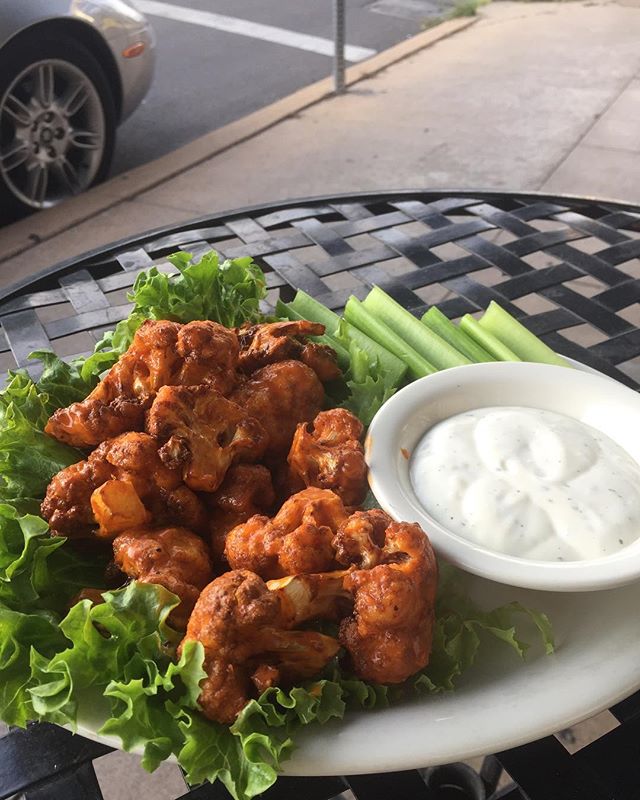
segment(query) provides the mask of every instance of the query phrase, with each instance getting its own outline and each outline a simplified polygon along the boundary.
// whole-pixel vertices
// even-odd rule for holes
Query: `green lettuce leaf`
[[[361,347],[347,334],[344,323],[342,319],[334,336],[337,342],[347,350],[349,355],[349,367],[346,373],[345,377],[349,395],[347,399],[342,405],[356,415],[364,425],[368,426],[379,409],[395,392],[399,387],[390,373],[383,368],[377,356]]]
[[[47,524],[38,516],[27,514],[22,516],[10,505],[0,503],[0,601],[6,605],[17,610],[29,609],[45,604],[58,607],[60,596],[68,588],[51,562],[54,555],[66,540],[60,537],[49,537]],[[60,566],[68,558],[65,554],[56,566]]]
[[[4,425],[7,411],[10,407],[16,410],[36,429],[43,430],[50,413],[50,408],[47,395],[39,390],[24,369],[13,373],[9,372],[9,380],[5,388],[0,391],[0,422]]]
[[[196,708],[200,681],[207,675],[202,668],[204,653],[201,643],[187,642],[177,663],[170,661],[159,666],[156,661],[137,655],[126,666],[123,679],[110,681],[103,694],[111,700],[111,716],[101,728],[101,733],[118,735],[127,751],[137,747],[143,747],[142,765],[149,770],[153,770],[172,753],[178,753],[185,741],[179,724],[184,710]]]
[[[0,604],[0,717],[8,724],[24,727],[28,721],[37,717],[31,703],[31,698],[28,690],[31,682],[30,661],[31,648],[37,647],[41,653],[50,656],[62,645],[64,639],[57,625],[57,618],[50,612],[42,611],[29,614],[9,609]]]
[[[134,311],[152,319],[170,319],[182,322],[203,319],[215,320],[228,327],[234,327],[246,322],[258,322],[261,318],[259,303],[266,295],[266,283],[261,269],[248,257],[219,262],[218,254],[213,250],[202,256],[199,261],[194,261],[192,254],[182,252],[171,255],[167,259],[180,271],[178,277],[171,277],[153,268],[139,275],[134,285],[131,297],[135,304]]]
[[[88,383],[96,382],[103,372],[111,368],[130,345],[137,330],[146,318],[142,313],[131,313],[127,319],[118,322],[114,330],[107,331],[96,345],[93,354],[83,359],[78,359],[74,362],[78,366],[82,380]]]
[[[369,354],[351,341],[349,350],[350,356],[350,367],[346,376],[349,395],[343,406],[357,416],[365,426],[369,425],[380,408],[395,392],[398,387],[390,384],[386,373],[382,370],[378,361],[372,362]]]
[[[342,718],[347,710],[380,708],[406,695],[451,690],[457,680],[475,661],[485,632],[508,644],[523,656],[527,646],[517,633],[518,618],[523,615],[534,620],[549,651],[552,646],[551,630],[545,617],[513,603],[486,613],[471,602],[459,584],[458,572],[446,571],[439,600],[433,650],[429,667],[400,687],[375,686],[346,675],[336,668],[326,678],[286,690],[272,688],[248,703],[230,728],[206,720],[197,710],[198,683],[202,676],[202,651],[183,652],[180,663],[158,668],[148,662],[133,659],[124,670],[125,680],[112,681],[105,693],[112,701],[112,715],[101,731],[119,735],[125,748],[144,746],[143,764],[150,770],[173,751],[192,785],[220,779],[236,800],[246,800],[263,792],[275,782],[285,760],[292,752],[300,726]],[[182,687],[178,692],[176,680]]]
[[[82,458],[82,452],[58,442],[45,434],[42,429],[58,402],[76,399],[82,395],[74,369],[46,353],[44,359],[43,380],[52,394],[40,389],[24,371],[13,374],[7,387],[0,392],[0,602],[17,611],[31,611],[41,607],[59,611],[81,587],[99,585],[106,561],[98,554],[88,558],[69,548],[63,548],[64,538],[50,536],[47,524],[37,514],[48,483],[57,472]],[[66,390],[63,383],[68,376],[70,383]]]
[[[197,712],[182,709],[178,712],[180,730],[183,737],[184,744],[178,752],[178,760],[185,771],[185,777],[192,786],[207,781],[221,780],[232,796],[238,800],[245,800],[260,794],[271,786],[277,778],[279,760],[271,762],[270,752],[282,751],[279,733],[274,727],[267,737],[269,747],[268,751],[260,752],[257,759],[247,758],[243,748],[242,738],[233,734],[230,729],[207,720]]]
[[[552,653],[554,649],[553,631],[550,621],[544,613],[528,608],[517,602],[512,602],[489,611],[483,610],[472,601],[464,589],[464,579],[459,571],[447,565],[441,568],[441,578],[438,591],[433,646],[429,664],[424,671],[413,680],[415,688],[421,691],[445,691],[454,689],[456,680],[474,664],[481,647],[483,633],[508,645],[523,659],[529,646],[519,635],[519,622],[532,622],[539,635],[546,654]]]
[[[32,662],[35,684],[30,690],[33,707],[39,716],[53,722],[76,724],[79,697],[84,690],[94,686],[102,696],[111,682],[131,678],[139,668],[139,659],[169,663],[180,635],[165,623],[169,613],[179,600],[160,585],[132,583],[123,589],[104,593],[104,604],[92,604],[88,599],[77,603],[60,623],[60,630],[69,642],[68,646],[48,660],[37,657]]]
[[[0,501],[18,502],[23,504],[30,499],[42,499],[49,481],[60,470],[82,459],[82,454],[76,449],[60,443],[45,434],[43,430],[50,413],[49,396],[39,390],[26,373],[17,373],[12,376],[7,387],[0,392]]]
[[[322,680],[286,691],[275,688],[268,689],[259,699],[250,701],[241,712],[230,729],[211,722],[193,712],[183,714],[180,725],[185,738],[184,746],[178,754],[179,762],[185,771],[188,782],[192,785],[220,779],[234,798],[244,800],[262,793],[275,782],[283,762],[293,750],[295,733],[303,725],[316,722],[321,724],[333,718],[342,718],[345,711],[345,690],[336,681]]]
[[[50,351],[36,351],[30,354],[29,359],[38,359],[43,365],[43,370],[37,382],[37,391],[42,395],[47,395],[44,404],[48,417],[57,409],[82,400],[90,393],[97,383],[98,375],[83,376],[81,370],[84,359],[76,359],[71,362],[65,362],[54,353]]]
[[[11,645],[0,651],[0,680],[6,681],[5,695],[0,694],[1,712],[13,719],[35,718],[74,725],[84,698],[104,696],[111,710],[100,732],[119,736],[125,749],[143,748],[143,765],[150,771],[173,752],[192,784],[220,779],[236,800],[247,800],[265,791],[276,780],[285,759],[291,754],[299,727],[342,718],[347,709],[382,708],[400,695],[448,690],[476,658],[483,630],[524,654],[526,646],[517,632],[517,620],[523,613],[535,621],[548,648],[553,647],[547,619],[514,603],[488,612],[478,609],[449,575],[439,599],[433,651],[428,668],[399,688],[370,685],[336,669],[325,678],[286,690],[272,688],[248,703],[230,728],[207,720],[198,712],[199,683],[205,675],[203,668],[204,651],[200,644],[188,643],[176,662],[175,650],[179,635],[165,623],[178,598],[159,586],[132,582],[127,588],[104,594],[104,604],[92,605],[88,599],[74,606],[57,627],[45,616],[18,615],[22,627],[15,625],[15,613],[7,611],[16,630]],[[46,635],[40,643],[40,629],[49,624]]]
[[[179,271],[179,276],[170,276],[153,267],[139,274],[128,297],[135,305],[128,318],[118,323],[114,330],[106,332],[90,356],[74,359],[69,364],[51,352],[39,351],[32,356],[43,361],[45,369],[38,383],[38,390],[48,393],[50,400],[49,415],[53,410],[84,398],[95,386],[101,374],[113,366],[130,345],[137,330],[145,319],[169,319],[185,323],[196,319],[210,319],[230,327],[261,320],[260,302],[266,295],[266,283],[261,268],[250,258],[227,259],[221,264],[216,251],[210,251],[194,262],[191,254],[183,252],[173,254],[167,258]]]

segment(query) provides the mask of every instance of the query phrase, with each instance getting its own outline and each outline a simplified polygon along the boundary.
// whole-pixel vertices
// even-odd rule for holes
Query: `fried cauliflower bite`
[[[300,337],[312,335],[322,335],[325,330],[324,325],[302,320],[300,321],[286,321],[249,325],[244,325],[237,329],[238,338],[240,346],[239,366],[242,371],[249,374],[260,368],[269,364],[292,359],[298,359],[304,345]]]
[[[152,521],[151,514],[145,507],[132,484],[126,481],[118,480],[108,480],[92,492],[90,500],[93,516],[99,527],[95,535],[101,538],[110,538],[123,531],[138,527],[144,527],[150,525]]]
[[[352,669],[359,678],[376,683],[387,684],[400,683],[426,666],[429,660],[435,617],[434,611],[438,572],[434,553],[426,535],[418,524],[392,522],[382,511],[355,513],[338,532],[334,541],[338,560],[353,567],[345,577],[342,587],[353,595],[354,613],[340,622],[339,640],[348,652]]]
[[[306,341],[305,337],[322,335],[325,331],[325,325],[304,320],[297,320],[244,326],[238,329],[238,336],[240,344],[239,366],[242,371],[249,374],[264,366],[286,360],[295,359],[307,364],[317,375],[322,382],[334,380],[340,377],[342,373],[337,365],[335,352],[328,346]]]
[[[323,383],[340,379],[342,376],[342,372],[337,363],[337,353],[329,346],[317,343],[307,342],[304,347],[300,355],[300,360],[312,369]]]
[[[296,575],[267,581],[266,585],[270,591],[278,594],[281,602],[281,614],[288,627],[292,628],[310,620],[328,620],[337,621],[349,615],[354,608],[351,593],[344,588],[344,581],[350,570],[339,570],[334,572]]]
[[[102,451],[106,460],[114,469],[116,479],[130,482],[157,524],[175,524],[199,531],[204,529],[206,517],[203,506],[197,497],[182,481],[180,472],[165,465],[159,455],[157,441],[147,434],[141,433],[127,433],[103,444],[92,453],[89,460]]]
[[[265,456],[269,460],[285,459],[289,450],[298,423],[312,421],[321,409],[324,398],[324,391],[321,383],[313,370],[299,361],[289,360],[266,366],[256,371],[232,392],[228,398],[241,407],[245,413],[260,421],[268,436],[268,445]]]
[[[236,371],[238,366],[239,344],[236,332],[216,322],[203,320],[195,320],[184,325],[179,329],[176,348],[181,360],[179,373],[174,383],[183,386],[206,384],[226,396],[233,388],[237,381]]]
[[[427,665],[431,649],[437,576],[437,565],[429,542],[419,525],[393,522],[387,514],[379,509],[352,514],[339,528],[333,541],[337,560],[348,569],[318,574],[293,575],[267,582],[268,588],[280,595],[282,614],[291,628],[311,619],[340,620],[339,641],[346,651],[349,666],[359,678],[382,684],[400,683]]]
[[[88,458],[61,471],[50,481],[41,509],[42,516],[47,520],[53,533],[78,538],[93,536],[97,525],[102,526],[101,536],[115,535],[119,527],[110,528],[112,516],[118,514],[120,495],[114,500],[107,490],[94,497],[93,505],[101,518],[96,519],[92,501],[93,493],[109,481],[123,481],[133,488],[124,489],[128,503],[135,494],[156,524],[178,524],[200,531],[206,529],[206,517],[203,505],[195,494],[183,484],[180,473],[165,466],[158,455],[158,443],[150,436],[144,433],[130,432],[104,442],[90,454]]]
[[[366,511],[359,511],[352,513],[349,517],[339,528],[332,542],[335,552],[336,559],[341,565],[348,566],[356,565],[359,569],[370,569],[380,563],[380,549],[384,546],[386,530],[393,520],[383,509],[374,508]]]
[[[287,630],[287,621],[282,614],[280,597],[277,592],[271,592],[260,578],[252,572],[240,570],[225,573],[204,588],[190,617],[185,636],[178,650],[178,656],[187,641],[200,641],[205,652],[204,668],[208,675],[201,683],[200,705],[206,717],[229,725],[252,696],[272,685],[281,685],[317,675],[338,651],[339,645],[335,639],[312,631]]]
[[[179,323],[147,320],[139,327],[129,348],[89,395],[82,401],[54,411],[45,428],[45,432],[62,442],[78,447],[91,447],[126,431],[142,430],[144,423],[144,414],[158,388],[174,379],[179,362],[176,346]]]
[[[49,524],[52,534],[66,536],[70,538],[83,538],[91,536],[96,524],[91,504],[91,496],[95,488],[112,478],[112,466],[100,459],[81,461],[62,470],[53,477],[47,488],[44,500],[41,505],[41,515]]]
[[[226,536],[230,530],[256,514],[263,513],[270,510],[276,500],[270,471],[261,464],[237,464],[230,467],[217,491],[205,499],[209,514],[210,547],[213,555],[217,562],[223,561]]]
[[[165,465],[173,469],[180,470],[185,484],[195,491],[214,492],[221,484],[229,467],[236,461],[258,461],[267,447],[267,435],[261,424],[240,407],[209,386],[199,385],[195,386],[165,386],[160,389],[148,413],[146,428],[160,443],[159,455]]]
[[[181,602],[170,614],[169,621],[177,628],[184,629],[201,591],[213,577],[208,549],[202,538],[185,528],[165,528],[156,530],[142,529],[128,531],[117,536],[113,542],[114,561],[118,568],[126,575],[141,582],[159,584],[178,596]]]
[[[309,488],[294,495],[285,502],[273,519],[259,515],[252,516],[247,522],[232,529],[226,536],[225,556],[232,569],[244,569],[251,570],[266,580],[305,573],[319,573],[329,571],[337,567],[332,541],[341,524],[347,519],[348,515],[339,497],[331,491],[314,488]]]
[[[85,400],[55,411],[45,427],[45,432],[62,442],[86,449],[128,431],[143,430],[145,414],[159,388],[165,385],[207,383],[223,393],[229,392],[235,383],[239,347],[236,334],[215,322],[199,321],[182,325],[176,322],[147,320],[139,327],[129,348]]]
[[[288,463],[294,478],[302,481],[305,486],[330,489],[340,496],[346,506],[356,506],[363,502],[367,492],[367,468],[364,457],[364,448],[360,442],[364,429],[359,420],[350,412],[345,409],[336,408],[331,410],[320,412],[312,423],[301,423],[297,427],[288,457]]]

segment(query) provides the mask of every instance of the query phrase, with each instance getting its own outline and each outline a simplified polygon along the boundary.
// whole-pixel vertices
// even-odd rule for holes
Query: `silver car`
[[[155,37],[148,21],[127,0],[0,0],[0,221],[5,221],[17,212],[50,207],[104,179],[108,172],[114,147],[116,127],[134,111],[148,91],[153,76]]]

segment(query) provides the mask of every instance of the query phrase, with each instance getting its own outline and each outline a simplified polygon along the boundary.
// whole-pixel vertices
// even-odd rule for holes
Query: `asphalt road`
[[[322,51],[322,42],[309,42],[287,32],[320,37],[328,47],[333,37],[332,20],[333,0],[174,0],[165,4],[139,0],[138,5],[151,19],[157,35],[157,63],[154,83],[144,104],[120,127],[112,173],[116,174],[152,160],[208,132],[235,120],[332,73],[333,63],[331,55],[312,51],[315,46]],[[419,32],[423,20],[434,13],[434,0],[346,0],[347,12],[346,39],[348,44],[377,52]],[[181,15],[180,7],[194,12],[192,22],[167,18]],[[275,29],[276,39],[289,42],[285,44],[267,41]]]

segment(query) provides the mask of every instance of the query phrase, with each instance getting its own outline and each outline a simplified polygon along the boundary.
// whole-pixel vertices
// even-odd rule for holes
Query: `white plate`
[[[310,776],[394,771],[441,764],[507,749],[551,734],[607,708],[640,688],[640,620],[635,610],[640,606],[640,584],[594,593],[555,593],[516,589],[469,576],[472,593],[486,608],[516,599],[548,613],[554,625],[557,648],[555,655],[547,656],[536,646],[524,663],[502,642],[487,640],[477,664],[472,667],[455,692],[423,698],[374,712],[349,712],[343,721],[311,726],[298,736],[299,747],[284,765],[285,774]],[[100,721],[84,717],[77,732],[115,747],[120,747],[118,738],[97,736]],[[527,640],[536,640],[533,631]]]

